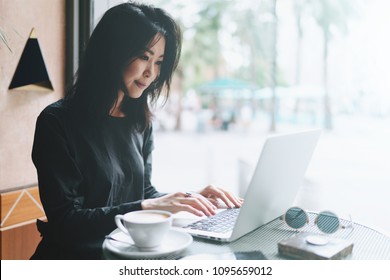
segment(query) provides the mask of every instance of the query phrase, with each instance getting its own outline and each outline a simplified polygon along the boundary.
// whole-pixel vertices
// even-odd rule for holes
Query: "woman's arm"
[[[144,142],[142,150],[144,163],[144,197],[145,199],[161,197],[167,194],[158,192],[152,184],[151,182],[152,168],[152,152],[154,148],[154,145],[153,128],[151,123],[146,130],[144,134]]]
[[[74,156],[74,152],[70,148],[67,136],[66,129],[57,115],[50,112],[44,112],[39,116],[37,121],[32,154],[32,158],[37,170],[40,195],[45,212],[49,222],[49,232],[52,238],[59,240],[66,240],[72,242],[76,242],[95,237],[102,237],[116,228],[114,221],[115,215],[141,209],[141,201],[131,202],[112,207],[103,207],[90,209],[83,207],[83,192],[81,188],[84,182],[83,175],[76,163]]]

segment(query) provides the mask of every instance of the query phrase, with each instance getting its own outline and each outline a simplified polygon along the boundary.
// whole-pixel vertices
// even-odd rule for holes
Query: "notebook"
[[[282,215],[293,203],[304,178],[307,168],[321,133],[319,129],[314,130],[274,135],[268,136],[264,144],[255,169],[244,197],[245,201],[241,208],[226,209],[211,217],[203,218],[192,223],[174,228],[177,230],[187,232],[196,237],[205,238],[226,242],[230,242],[235,240]]]

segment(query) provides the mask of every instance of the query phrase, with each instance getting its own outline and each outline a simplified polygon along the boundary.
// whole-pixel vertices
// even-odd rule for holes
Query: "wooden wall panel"
[[[18,260],[29,259],[34,252],[41,238],[35,224],[37,218],[45,220],[45,216],[39,197],[37,186],[8,192],[0,193],[1,225],[0,229],[1,247],[1,259],[7,259]]]
[[[38,194],[38,187],[32,187],[30,188],[20,190],[2,193],[0,194],[1,204],[1,228],[3,228],[26,222],[40,218],[45,216]],[[30,194],[33,193],[34,195]]]
[[[30,259],[36,248],[41,239],[40,234],[36,227],[35,220],[33,222],[6,229],[5,230],[1,229],[0,233],[1,245],[1,260],[26,260]]]

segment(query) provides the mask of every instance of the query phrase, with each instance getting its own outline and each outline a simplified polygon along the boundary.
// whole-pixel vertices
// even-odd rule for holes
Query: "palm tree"
[[[232,13],[232,17],[237,25],[237,29],[234,35],[237,37],[243,47],[249,49],[249,53],[248,57],[249,65],[246,69],[240,69],[240,75],[244,80],[248,77],[251,82],[259,87],[268,86],[272,89],[272,96],[270,112],[270,130],[273,131],[276,129],[276,119],[278,107],[278,102],[275,91],[279,80],[277,61],[277,27],[276,0],[263,0],[261,1],[251,1],[249,6],[239,12]],[[242,5],[242,1],[236,1],[236,11]],[[244,76],[246,72],[250,72],[246,77]]]
[[[347,18],[354,10],[354,5],[348,0],[308,0],[307,2],[310,6],[312,14],[322,31],[323,39],[323,74],[324,96],[324,128],[330,130],[333,128],[331,104],[331,99],[328,84],[328,66],[329,44],[332,37],[331,28],[335,27],[339,30],[345,33],[347,32]]]
[[[192,16],[198,19],[193,24],[184,31],[188,34],[192,34],[192,36],[186,40],[183,46],[183,51],[182,64],[186,66],[186,70],[184,74],[187,81],[187,86],[192,86],[207,79],[220,77],[221,73],[221,69],[224,63],[222,55],[222,50],[220,38],[220,31],[222,27],[222,18],[227,12],[230,2],[222,0],[215,0],[210,2],[202,1],[198,2],[198,12]]]
[[[307,0],[295,0],[293,4],[293,8],[295,16],[295,20],[297,31],[298,38],[297,41],[296,55],[296,59],[295,82],[296,85],[299,85],[301,81],[301,67],[300,69],[301,63],[302,43],[303,37],[302,16],[303,15]]]
[[[176,14],[175,18],[182,27],[184,38],[183,43],[182,54],[176,77],[179,94],[178,98],[181,100],[185,90],[209,79],[218,78],[221,74],[221,69],[224,63],[221,44],[219,36],[222,25],[222,19],[227,13],[231,2],[223,0],[199,1],[175,1],[159,0],[160,6],[164,7],[169,11]],[[180,130],[181,122],[180,116],[181,114],[181,108],[176,109],[176,121],[175,130]],[[188,13],[182,12],[189,7],[192,7],[190,20],[188,17]]]
[[[269,0],[261,1],[250,1],[250,6],[246,7],[242,7],[243,1],[235,1],[234,9],[231,14],[231,18],[236,25],[236,30],[233,35],[240,43],[243,49],[242,53],[245,53],[245,49],[247,49],[247,58],[249,65],[247,67],[240,69],[237,75],[244,80],[248,80],[259,86],[266,86],[270,84],[272,80],[271,70],[272,44],[274,19],[271,10],[272,6],[270,6]]]
[[[277,34],[278,36],[277,27],[277,15],[276,8],[277,0],[273,0],[272,5],[272,15],[274,20],[273,24],[273,28],[272,53],[272,82],[271,86],[272,90],[272,95],[271,114],[271,118],[270,131],[275,131],[276,129],[276,119],[278,111],[278,102],[276,94],[277,78],[277,44]]]

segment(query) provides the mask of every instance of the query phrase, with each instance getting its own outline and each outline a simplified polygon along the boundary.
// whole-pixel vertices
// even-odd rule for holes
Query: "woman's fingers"
[[[224,192],[221,191],[220,190],[216,196],[223,201],[228,208],[233,208],[234,206],[234,204],[230,201],[228,197]]]
[[[178,206],[179,210],[175,212],[184,211],[185,211],[193,214],[200,217],[205,215],[204,214],[202,211],[196,209],[190,205],[184,204],[180,204],[182,205]]]
[[[210,216],[215,214],[216,207],[203,196],[195,193],[190,193],[176,192],[178,193],[169,194],[158,198],[152,199],[153,203],[151,208],[158,209],[164,209],[170,211],[174,213],[181,211],[185,211],[189,212],[198,216],[204,216],[202,215]],[[147,205],[146,201],[143,202]]]
[[[204,216],[202,215],[210,216],[214,215],[219,205],[219,200],[226,204],[228,208],[239,207],[242,205],[242,199],[236,197],[230,193],[213,186],[207,186],[200,194],[194,193],[187,193],[179,192],[167,195],[157,198],[144,200],[141,205],[143,209],[157,209],[169,211],[173,213],[181,211],[186,211],[198,216]]]
[[[224,190],[211,185],[206,187],[202,192],[201,190],[201,194],[207,197],[212,197],[215,201],[217,198],[223,201],[227,207],[231,208],[236,207],[241,207],[243,200]]]
[[[216,207],[204,197],[200,195],[196,194],[191,194],[191,196],[186,195],[184,199],[180,202],[184,204],[189,204],[196,209],[202,211],[206,216],[210,216],[215,214]]]
[[[215,198],[210,196],[206,199],[209,199],[207,200],[211,202],[209,203],[211,203],[217,208],[219,208],[220,204],[220,202]]]
[[[243,200],[238,198],[234,195],[228,192],[225,193],[225,194],[229,200],[230,201],[234,204],[235,207],[241,207],[241,206],[243,202]]]

